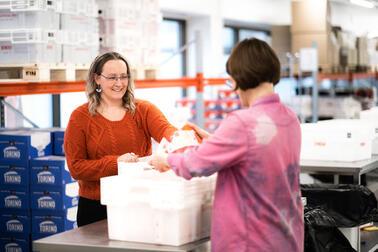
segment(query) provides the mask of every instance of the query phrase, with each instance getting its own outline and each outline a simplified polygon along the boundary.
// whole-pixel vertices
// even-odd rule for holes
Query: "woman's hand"
[[[122,155],[118,157],[117,161],[120,162],[138,162],[138,155],[135,155],[132,151],[131,153],[127,153]]]
[[[202,139],[209,138],[207,137],[211,136],[211,134],[205,130],[201,128],[195,124],[194,124],[190,122],[186,123],[193,128],[193,129],[200,138]]]
[[[153,155],[152,154],[150,161],[149,159],[148,164],[154,167],[154,169],[159,171],[160,172],[165,172],[169,170],[170,168],[167,161],[167,157],[168,155],[164,153],[157,153]]]

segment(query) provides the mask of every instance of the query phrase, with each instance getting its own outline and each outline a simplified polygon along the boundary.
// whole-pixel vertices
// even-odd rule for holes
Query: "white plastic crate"
[[[319,97],[318,102],[319,106],[318,107],[318,116],[331,117],[338,119],[357,119],[361,110],[361,103],[352,97]]]
[[[28,0],[0,0],[0,9],[2,9],[14,11],[44,11],[48,10],[53,11],[58,11],[61,5],[62,1],[63,0],[32,0],[34,1]]]
[[[90,17],[83,15],[80,16],[68,14],[61,14],[61,30],[73,31],[86,32],[90,32],[99,33],[99,26],[98,19],[94,17]]]
[[[36,29],[37,30],[22,30],[0,31],[0,63],[49,63],[61,62],[62,48],[59,42],[59,33],[56,31],[48,31]]]
[[[348,123],[334,120],[336,122],[311,123],[301,124],[302,135],[301,154],[301,159],[306,160],[342,161],[357,161],[371,158],[372,152],[372,141],[374,137],[374,132],[371,125],[362,123],[354,122]]]
[[[61,31],[62,37],[62,61],[65,63],[91,63],[94,59],[99,53],[99,37],[98,33],[72,31]]]
[[[63,53],[62,56],[62,62],[67,63],[88,63],[90,64],[95,58],[95,57],[99,55],[99,47],[97,46],[83,45],[63,45],[62,48]]]
[[[98,6],[96,2],[96,0],[79,0],[81,1],[73,0],[62,0],[61,5],[60,12],[77,16],[96,17],[98,16]]]
[[[51,11],[31,11],[13,12],[8,10],[4,10],[0,9],[0,29],[4,29],[37,28],[50,29],[54,29],[59,30],[59,13]]]
[[[121,32],[117,35],[104,35],[99,37],[101,37],[100,42],[101,46],[106,47],[123,48],[132,50],[136,50],[141,49],[140,46],[142,43],[140,36],[134,36],[130,34],[129,34],[125,31],[126,32]]]
[[[193,179],[193,181],[187,181],[182,178],[176,176],[172,171],[164,173],[160,173],[153,170],[140,172],[135,172],[111,177],[101,178],[101,204],[107,205],[108,221],[108,233],[110,239],[138,242],[171,245],[177,246],[209,236],[210,230],[211,216],[215,177]]]
[[[142,7],[143,1],[141,0],[97,0],[99,11],[99,17],[105,19],[121,19],[130,21],[134,21],[140,18],[143,6]]]
[[[140,39],[143,33],[143,28],[142,23],[138,22],[137,20],[127,21],[119,19],[99,19],[99,30],[101,35],[112,36],[117,36],[123,33],[127,33],[130,36],[138,36]]]
[[[142,56],[141,49],[137,47],[132,48],[128,48],[116,46],[111,46],[107,47],[103,46],[100,46],[100,53],[110,52],[111,51],[115,51],[122,54],[130,63],[132,67],[135,67],[142,64]]]

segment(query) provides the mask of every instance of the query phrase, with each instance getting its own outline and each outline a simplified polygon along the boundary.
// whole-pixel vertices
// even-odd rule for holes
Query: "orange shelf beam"
[[[0,82],[0,97],[21,95],[42,94],[55,94],[71,92],[81,92],[86,90],[86,81],[83,80],[79,81],[63,81],[41,82]],[[202,73],[198,73],[195,78],[189,78],[185,77],[176,79],[166,79],[152,80],[154,79],[138,80],[134,80],[135,87],[139,89],[146,88],[157,88],[180,87],[185,88],[195,86],[198,92],[202,92],[204,87],[208,85],[220,85],[225,84],[227,78],[203,78]],[[368,73],[338,74],[327,74],[319,73],[318,80],[327,79],[335,80],[339,79],[347,79],[352,80],[356,78],[372,78],[376,77],[378,79],[378,72],[370,72]]]
[[[350,75],[348,73],[344,74],[331,74],[319,73],[318,76],[318,80],[320,81],[325,79],[334,80],[348,80],[350,79]]]
[[[64,81],[42,82],[0,82],[0,97],[21,95],[44,94],[55,94],[71,92],[81,92],[86,90],[86,81],[82,80],[83,81]],[[157,88],[180,87],[185,88],[194,86],[197,87],[197,91],[203,91],[204,85],[220,85],[225,83],[226,79],[224,78],[214,78],[204,79],[202,74],[198,73],[196,78],[189,78],[185,77],[177,79],[165,79],[153,80],[155,79],[137,80],[134,81],[135,87],[139,89],[146,88]]]
[[[65,81],[43,82],[0,82],[0,97],[9,96],[25,95],[34,94],[56,94],[68,92],[77,92],[84,91],[86,87],[86,81]]]

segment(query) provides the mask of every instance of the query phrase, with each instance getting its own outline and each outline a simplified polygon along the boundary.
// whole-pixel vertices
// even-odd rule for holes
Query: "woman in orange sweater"
[[[100,204],[100,178],[118,174],[117,161],[135,162],[141,157],[151,155],[152,149],[151,137],[160,142],[163,137],[169,139],[177,129],[171,125],[157,107],[147,101],[134,99],[134,85],[129,64],[123,56],[114,52],[108,52],[96,58],[89,69],[86,93],[89,101],[75,109],[72,113],[65,133],[64,146],[68,167],[73,178],[79,181],[79,198],[77,218],[78,227],[107,218],[106,207]]]

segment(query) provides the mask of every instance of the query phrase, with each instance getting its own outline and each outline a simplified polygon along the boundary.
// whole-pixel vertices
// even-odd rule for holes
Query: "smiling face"
[[[103,66],[101,75],[96,75],[95,78],[96,83],[101,86],[102,91],[101,94],[101,99],[111,102],[122,102],[122,97],[126,94],[129,79],[127,78],[121,79],[117,77],[127,76],[127,67],[124,61],[120,60],[108,60]],[[116,80],[110,79],[117,76]]]

